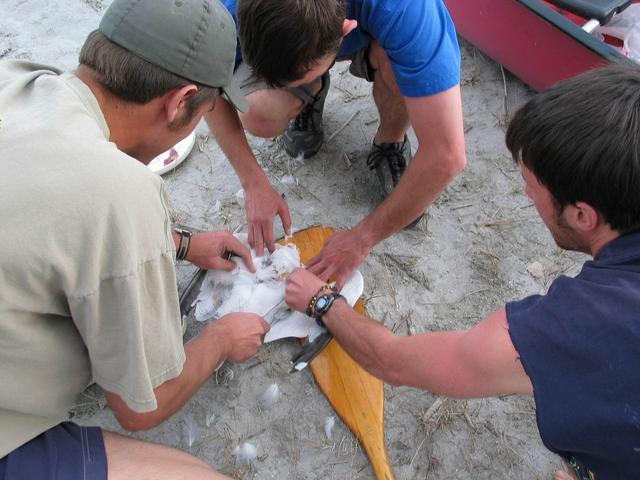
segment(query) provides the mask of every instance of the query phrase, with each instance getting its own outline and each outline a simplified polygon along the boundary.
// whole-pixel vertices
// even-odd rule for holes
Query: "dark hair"
[[[341,42],[343,21],[346,17],[346,7],[343,0],[237,0],[238,33],[244,61],[252,68],[255,76],[265,81],[270,87],[278,88],[301,78],[314,63],[327,55],[337,53]]]
[[[534,97],[518,110],[509,124],[506,136],[506,144],[516,162],[522,162],[550,192],[560,208],[582,201],[599,211],[611,228],[623,234],[640,230],[640,69],[626,66],[612,65],[587,72],[571,79],[562,81]]]
[[[219,89],[199,84],[169,72],[141,58],[109,40],[99,29],[90,33],[81,50],[79,60],[80,64],[90,68],[102,86],[117,97],[125,101],[139,104],[143,104],[172,90],[190,84],[195,84],[199,88],[189,99],[186,105],[188,115],[192,116],[203,103],[215,100],[219,94]]]

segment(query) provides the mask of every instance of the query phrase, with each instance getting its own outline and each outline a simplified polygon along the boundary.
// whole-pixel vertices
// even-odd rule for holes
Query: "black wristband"
[[[176,260],[182,260],[186,259],[189,250],[190,242],[192,235],[192,231],[181,228],[177,228],[174,230],[180,237],[180,241],[178,247],[176,251]]]

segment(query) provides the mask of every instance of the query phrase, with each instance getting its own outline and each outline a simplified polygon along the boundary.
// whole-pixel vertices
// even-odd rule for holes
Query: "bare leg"
[[[220,480],[229,478],[214,471],[211,467],[195,457],[179,450],[156,444],[140,441],[110,432],[103,431],[108,467],[108,480],[174,480],[180,478],[192,480]]]
[[[280,135],[286,128],[290,119],[295,118],[302,110],[304,105],[301,99],[285,90],[279,89],[265,89],[256,91],[246,96],[249,106],[249,111],[245,113],[240,113],[240,118],[244,128],[255,136],[263,138],[270,138]],[[321,87],[321,80],[317,79],[311,87],[311,90],[317,92]]]
[[[410,124],[409,118],[405,103],[397,85],[394,73],[386,53],[377,42],[372,42],[369,52],[369,61],[375,72],[373,87],[373,97],[380,116],[380,124],[374,140],[377,145],[388,142],[401,142]]]

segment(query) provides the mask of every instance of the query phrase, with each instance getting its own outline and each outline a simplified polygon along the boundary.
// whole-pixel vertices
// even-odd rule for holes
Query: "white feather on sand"
[[[256,446],[248,442],[246,442],[241,445],[236,447],[233,452],[236,457],[236,465],[241,466],[245,466],[253,464],[257,458],[257,450]]]
[[[208,429],[214,422],[216,418],[216,417],[215,413],[211,412],[210,414],[206,414],[205,417],[205,424]]]
[[[332,437],[332,432],[335,425],[335,416],[328,416],[330,417],[326,417],[324,426],[326,438],[330,441]]]
[[[261,396],[258,401],[258,405],[260,409],[264,410],[268,410],[272,408],[280,399],[282,395],[278,385],[274,383],[270,384]]]
[[[197,439],[199,434],[199,427],[194,417],[189,415],[184,418],[183,430],[186,444],[187,444],[188,448],[191,448]]]

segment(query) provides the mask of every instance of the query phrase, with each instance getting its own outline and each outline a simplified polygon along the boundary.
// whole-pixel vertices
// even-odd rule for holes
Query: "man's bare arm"
[[[415,219],[433,202],[449,183],[466,165],[460,90],[457,86],[429,97],[405,98],[410,120],[419,141],[418,149],[408,167],[391,195],[370,214],[351,230],[337,232],[326,244],[322,252],[308,264],[311,270],[325,280],[333,274],[341,286],[348,276],[362,261],[376,244],[401,229]]]
[[[190,240],[186,260],[200,268],[208,270],[222,270],[231,271],[237,266],[235,262],[227,258],[231,252],[234,256],[241,258],[247,267],[252,272],[256,271],[252,259],[250,250],[229,232],[225,230],[219,231],[204,232],[193,234]],[[172,237],[176,250],[176,252],[179,248],[180,242],[180,235],[174,231]]]
[[[444,189],[466,165],[466,160],[460,90],[458,86],[432,96],[414,98],[404,97],[411,123],[419,143],[417,151],[397,186],[388,198],[356,227],[369,242],[374,245],[401,229],[415,219],[431,205]]]
[[[391,384],[417,387],[437,394],[461,398],[473,398],[515,393],[532,394],[532,386],[521,364],[508,334],[505,311],[501,309],[468,331],[435,332],[406,337],[397,336],[376,322],[357,313],[344,302],[338,302],[331,309],[324,320],[327,326],[345,349],[372,374]]]
[[[267,177],[258,163],[249,145],[241,122],[235,109],[223,98],[219,98],[213,111],[205,115],[205,119],[215,138],[237,174],[245,193],[245,207],[247,214],[249,241],[250,245],[255,247],[257,254],[261,257],[265,245],[271,252],[275,248],[273,232],[273,224],[275,216],[279,215],[282,221],[284,231],[290,234],[291,222],[289,210],[285,201],[272,187]]]
[[[154,427],[174,414],[190,399],[206,380],[210,378],[216,368],[226,359],[239,362],[253,356],[262,343],[262,338],[269,329],[268,324],[260,317],[253,314],[242,313],[228,315],[211,324],[197,337],[188,342],[185,346],[186,360],[180,375],[163,383],[154,390],[157,402],[157,409],[147,413],[139,413],[132,410],[118,394],[104,390],[108,404],[122,427],[131,431],[144,430]]]
[[[391,384],[412,386],[443,395],[465,398],[514,393],[532,394],[532,387],[509,336],[505,308],[500,309],[468,331],[433,332],[407,337],[397,336],[380,324],[356,312],[343,301],[336,301],[327,314],[323,315],[323,321],[347,352],[370,373]],[[299,269],[292,273],[287,282],[287,304],[299,311],[305,311],[311,297],[324,284],[307,270]]]

